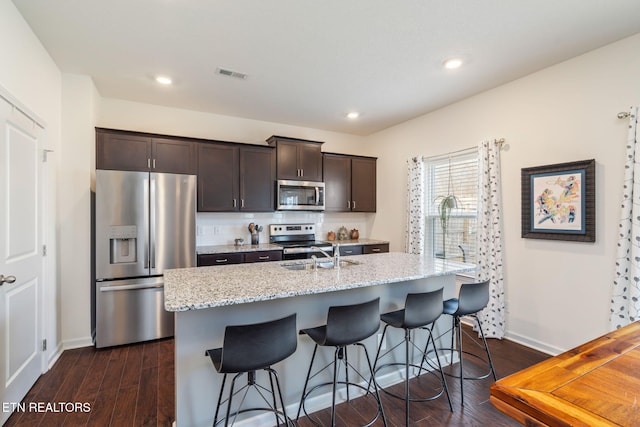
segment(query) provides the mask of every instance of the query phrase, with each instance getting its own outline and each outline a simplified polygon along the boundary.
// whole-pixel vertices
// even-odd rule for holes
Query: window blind
[[[476,232],[478,201],[478,176],[479,170],[477,149],[472,149],[444,157],[430,158],[425,159],[425,197],[426,227],[427,235],[425,253],[431,253],[436,257],[458,260],[468,262],[474,262],[476,251]],[[455,195],[458,201],[458,207],[451,211],[447,233],[444,239],[438,209],[440,198],[451,194]]]

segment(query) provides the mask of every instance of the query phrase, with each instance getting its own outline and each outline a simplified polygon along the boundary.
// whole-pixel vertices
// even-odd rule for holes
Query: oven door
[[[323,182],[302,181],[288,180],[277,180],[276,203],[276,210],[296,210],[323,211],[325,208],[325,186]]]

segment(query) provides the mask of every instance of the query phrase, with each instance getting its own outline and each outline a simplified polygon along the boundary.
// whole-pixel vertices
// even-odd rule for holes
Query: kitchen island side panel
[[[216,372],[209,358],[205,356],[205,350],[222,346],[225,325],[262,322],[297,313],[297,329],[312,327],[325,323],[328,308],[333,305],[353,304],[380,297],[380,312],[387,312],[403,308],[407,292],[423,292],[444,288],[444,299],[455,297],[455,273],[413,280],[345,290],[201,309],[175,312],[175,335],[176,415],[177,427],[211,425],[222,376]],[[306,374],[313,349],[313,343],[307,336],[299,336],[297,350],[291,357],[273,367],[278,371],[288,415],[295,418]],[[307,408],[310,412],[330,406],[332,389],[328,388],[307,401]],[[273,425],[273,414],[258,415],[235,425],[268,426]],[[349,359],[360,369],[367,368],[361,351],[354,352],[350,348]],[[383,387],[402,380],[398,372],[385,375],[381,380]],[[333,349],[319,349],[317,366],[333,357]],[[436,324],[436,336],[448,329],[450,319],[443,315]],[[375,357],[377,342],[375,335],[365,341],[371,360]],[[395,343],[403,339],[403,331],[391,330],[386,339],[388,343]],[[402,345],[393,356],[399,361],[404,359],[404,349]],[[417,342],[424,345],[426,334],[418,332]],[[268,385],[268,378],[259,372],[258,379]],[[328,380],[330,372],[326,372],[327,377],[315,377],[314,382]],[[450,341],[450,334],[441,338],[445,344]],[[248,406],[257,402],[247,401]]]

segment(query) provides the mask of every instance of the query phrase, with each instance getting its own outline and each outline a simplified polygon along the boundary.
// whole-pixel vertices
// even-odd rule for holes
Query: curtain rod
[[[476,146],[466,148],[438,155],[432,156],[422,156],[423,161],[424,160],[431,160],[441,158],[445,158],[450,156],[456,154],[473,150],[477,148]],[[500,145],[499,146],[501,150],[503,145],[505,142],[505,138],[502,138],[498,139],[494,139],[493,142],[498,145]]]

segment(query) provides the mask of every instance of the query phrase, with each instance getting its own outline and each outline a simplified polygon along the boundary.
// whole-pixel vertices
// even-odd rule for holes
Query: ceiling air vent
[[[218,67],[220,68],[217,68],[216,73],[224,76],[232,77],[240,79],[244,79],[243,80],[247,78],[247,74],[242,73],[227,69]]]

